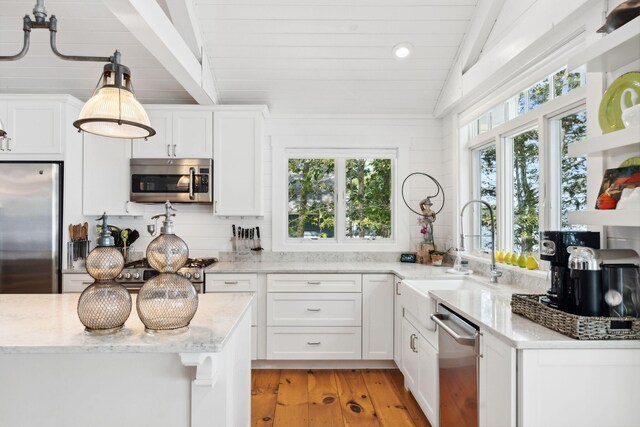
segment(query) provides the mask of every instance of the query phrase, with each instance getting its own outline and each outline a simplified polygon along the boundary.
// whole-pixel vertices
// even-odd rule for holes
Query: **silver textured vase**
[[[96,335],[103,335],[116,332],[123,327],[130,314],[132,307],[132,302],[131,297],[128,291],[125,287],[114,281],[110,280],[102,281],[98,280],[86,288],[82,293],[78,301],[77,311],[80,321],[85,327],[86,333]]]

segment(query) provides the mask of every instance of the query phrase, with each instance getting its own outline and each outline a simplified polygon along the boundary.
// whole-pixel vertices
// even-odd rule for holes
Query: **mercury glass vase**
[[[128,318],[132,308],[132,302],[130,294],[126,288],[113,280],[97,280],[83,291],[78,301],[77,311],[80,321],[86,327],[85,332],[92,335],[103,335],[116,332],[121,329]]]
[[[143,286],[138,294],[136,306],[138,314],[145,327],[145,331],[152,334],[156,333],[175,334],[186,331],[197,310],[198,304],[198,295],[196,289],[189,280],[175,273],[162,273],[148,280]]]
[[[86,261],[86,268],[88,273],[96,280],[114,280],[124,267],[125,261],[121,252],[115,246],[98,246],[88,254]]]

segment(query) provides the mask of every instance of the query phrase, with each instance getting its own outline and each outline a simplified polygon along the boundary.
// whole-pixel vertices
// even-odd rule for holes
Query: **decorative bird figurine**
[[[607,17],[604,25],[596,31],[599,33],[610,33],[637,17],[640,16],[640,0],[629,0],[622,3],[612,10]]]

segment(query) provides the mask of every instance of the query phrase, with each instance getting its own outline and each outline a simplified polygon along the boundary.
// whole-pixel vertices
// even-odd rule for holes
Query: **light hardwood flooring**
[[[317,426],[372,427],[431,427],[414,398],[403,386],[403,377],[399,370],[252,370],[252,389],[251,412],[252,426],[295,427]]]

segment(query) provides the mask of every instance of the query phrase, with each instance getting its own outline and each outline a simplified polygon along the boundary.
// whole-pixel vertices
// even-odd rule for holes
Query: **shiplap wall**
[[[367,136],[388,137],[391,144],[397,137],[411,141],[411,171],[420,171],[432,175],[441,182],[445,182],[442,142],[442,120],[416,116],[283,116],[273,115],[266,123],[264,143],[264,217],[222,218],[213,216],[211,206],[177,205],[178,213],[175,223],[175,232],[187,242],[192,257],[216,256],[219,252],[231,250],[231,225],[249,227],[260,226],[262,234],[262,245],[267,251],[271,251],[271,231],[272,193],[271,182],[272,164],[270,142],[272,136],[298,136],[302,138],[308,136],[323,136],[329,139],[333,136],[352,136],[361,140]],[[144,250],[152,238],[146,233],[146,225],[152,222],[149,217],[164,211],[162,205],[146,205],[144,218],[111,218],[109,223],[124,228],[138,229],[142,237],[133,245],[133,250]],[[417,209],[418,203],[425,195],[425,190],[431,191],[424,182],[417,181],[409,186],[410,203]],[[436,224],[436,239],[440,240],[450,234],[447,215],[440,215]],[[411,241],[411,250],[415,250],[415,244],[421,240],[420,229],[415,219],[410,222],[410,229],[399,232],[410,233]],[[398,209],[406,209],[403,203]],[[445,206],[446,211],[454,208]],[[94,218],[86,218],[90,223]]]

